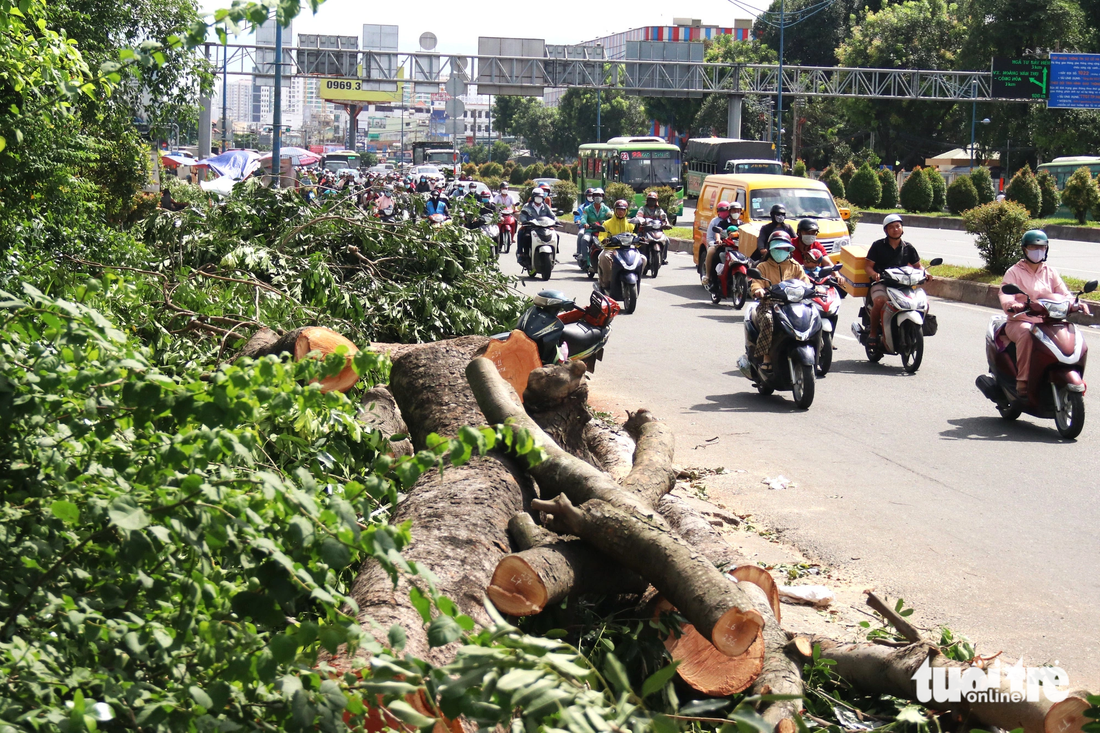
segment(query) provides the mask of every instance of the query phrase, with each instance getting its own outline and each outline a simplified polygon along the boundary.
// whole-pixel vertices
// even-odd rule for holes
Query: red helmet
[[[614,209],[624,209],[624,210],[629,208],[626,200],[621,199],[614,202]]]
[[[730,211],[731,205],[728,201],[722,201],[717,204],[717,209],[716,209],[719,214],[723,213],[727,213]]]

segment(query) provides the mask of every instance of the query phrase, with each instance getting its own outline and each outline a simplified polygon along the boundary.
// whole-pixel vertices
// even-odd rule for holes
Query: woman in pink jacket
[[[1017,397],[1022,403],[1027,401],[1028,376],[1033,342],[1031,330],[1033,324],[1040,323],[1042,318],[1024,313],[1028,296],[1031,300],[1048,299],[1054,296],[1073,297],[1055,269],[1046,264],[1049,247],[1047,234],[1040,230],[1031,230],[1025,233],[1021,242],[1024,258],[1008,269],[1003,278],[1003,284],[1016,284],[1024,293],[1017,295],[1009,295],[1001,293],[999,297],[1001,306],[1008,315],[1005,333],[1016,345],[1017,377]],[[1081,307],[1088,314],[1088,308],[1082,302]]]

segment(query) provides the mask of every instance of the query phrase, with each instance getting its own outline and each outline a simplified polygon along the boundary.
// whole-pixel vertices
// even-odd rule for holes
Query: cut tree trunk
[[[757,672],[739,692],[751,684],[753,694],[802,695],[803,687],[800,673],[801,663],[787,655],[788,636],[779,625],[777,593],[767,591],[767,583],[756,577],[754,573],[742,573],[752,581],[740,583],[764,620],[762,654]],[[661,498],[658,509],[676,532],[717,567],[745,568],[751,567],[711,524],[680,497],[670,494]],[[741,683],[745,679],[746,667],[753,659],[721,658],[712,647],[682,647],[683,660],[677,671],[688,684],[707,694],[731,694],[716,692]],[[795,716],[802,708],[802,700],[783,700],[764,705],[761,713],[767,723],[779,733],[787,731]],[[770,581],[771,575],[759,569]]]
[[[385,438],[407,434],[408,429],[401,415],[395,399],[385,386],[377,386],[364,394],[357,420],[368,428],[379,430]],[[412,443],[406,438],[389,443],[391,447],[390,454],[396,457],[413,455]]]
[[[511,549],[507,529],[509,519],[522,510],[533,489],[521,468],[510,459],[495,454],[443,471],[429,471],[420,477],[395,511],[390,523],[412,522],[412,541],[401,553],[405,559],[431,571],[437,577],[436,591],[451,598],[461,611],[483,624],[489,623],[482,601],[496,565]],[[481,425],[485,422],[464,378],[464,367],[486,340],[481,337],[468,337],[421,346],[404,352],[394,362],[391,374],[391,389],[417,449],[423,449],[428,434],[454,435],[462,425]],[[400,624],[407,634],[406,653],[439,665],[451,661],[458,643],[430,650],[422,618],[407,596],[414,584],[427,595],[427,585],[420,576],[400,575],[396,588],[384,569],[373,558],[364,563],[349,593],[359,606],[358,620],[365,630],[382,640],[392,624]],[[338,659],[331,662],[340,669],[352,666],[352,660]],[[355,665],[363,664],[366,655],[361,651]]]
[[[341,345],[347,349],[347,364],[337,375],[320,380],[322,392],[337,391],[346,392],[357,383],[358,377],[351,365],[353,357],[359,350],[354,343],[332,330],[324,327],[305,327],[291,330],[280,336],[267,327],[260,329],[245,345],[238,356],[256,359],[268,355],[293,354],[295,361],[300,360],[312,352],[317,352],[323,357],[336,352]]]
[[[830,640],[814,636],[813,643],[821,647],[821,657],[837,661],[833,671],[865,693],[890,695],[917,702],[917,683],[913,678],[926,660],[932,668],[956,668],[963,670],[970,668],[969,664],[948,659],[933,645],[926,643],[911,644],[900,648],[870,643],[840,644]],[[963,703],[962,707],[984,724],[1008,731],[1021,728],[1027,733],[1044,733],[1051,730],[1062,730],[1062,725],[1074,726],[1074,703],[1052,704],[1043,693],[1037,701]],[[1011,692],[1011,682],[1002,673],[999,693],[1008,696]],[[946,709],[953,705],[933,702],[923,703],[933,708]],[[1082,698],[1085,692],[1073,694]]]
[[[763,627],[763,619],[739,586],[729,583],[717,569],[672,532],[645,498],[645,491],[622,491],[607,475],[560,449],[526,414],[490,361],[478,358],[467,366],[467,377],[483,413],[492,422],[510,422],[529,431],[535,443],[545,451],[547,459],[527,470],[541,487],[552,487],[563,492],[552,502],[532,501],[532,508],[552,514],[567,529],[615,561],[647,578],[695,627],[723,653],[734,657],[748,649]],[[575,499],[580,506],[575,508],[569,498]]]

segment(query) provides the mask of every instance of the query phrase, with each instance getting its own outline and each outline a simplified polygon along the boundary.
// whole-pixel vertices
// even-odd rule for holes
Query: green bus
[[[644,203],[644,192],[647,188],[666,186],[677,192],[667,211],[671,223],[675,224],[677,217],[683,213],[683,191],[681,153],[679,146],[665,142],[661,137],[615,137],[604,143],[590,143],[581,145],[578,152],[578,187],[581,192],[591,187],[605,188],[609,183],[618,182],[630,185],[635,191],[630,212],[631,216]]]
[[[1069,156],[1056,158],[1048,163],[1042,163],[1037,166],[1037,171],[1047,171],[1053,175],[1056,181],[1059,191],[1063,190],[1068,179],[1076,170],[1082,167],[1088,168],[1094,178],[1100,173],[1100,156]]]

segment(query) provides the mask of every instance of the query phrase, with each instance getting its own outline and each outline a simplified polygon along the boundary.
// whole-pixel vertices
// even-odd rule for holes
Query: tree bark
[[[763,637],[763,653],[758,675],[751,681],[753,694],[802,695],[801,663],[788,656],[786,649],[789,639],[779,624],[773,599],[764,589],[754,584],[740,583],[764,620]],[[744,558],[717,532],[711,524],[679,497],[670,494],[662,498],[658,505],[658,509],[676,532],[717,567],[730,568],[749,565]],[[783,730],[802,708],[802,700],[787,700],[763,704],[762,717],[777,731]],[[719,660],[706,649],[696,651],[702,657],[694,679],[701,685],[726,676],[733,680],[743,679],[744,667],[731,663],[725,676],[719,670],[711,671]],[[685,659],[680,669],[692,672]],[[694,688],[695,683],[683,676]]]
[[[364,393],[357,420],[368,428],[379,430],[383,436],[390,438],[395,435],[406,435],[408,430],[393,396],[385,386],[378,386]],[[390,453],[396,457],[413,455],[412,443],[406,438],[392,442]]]

